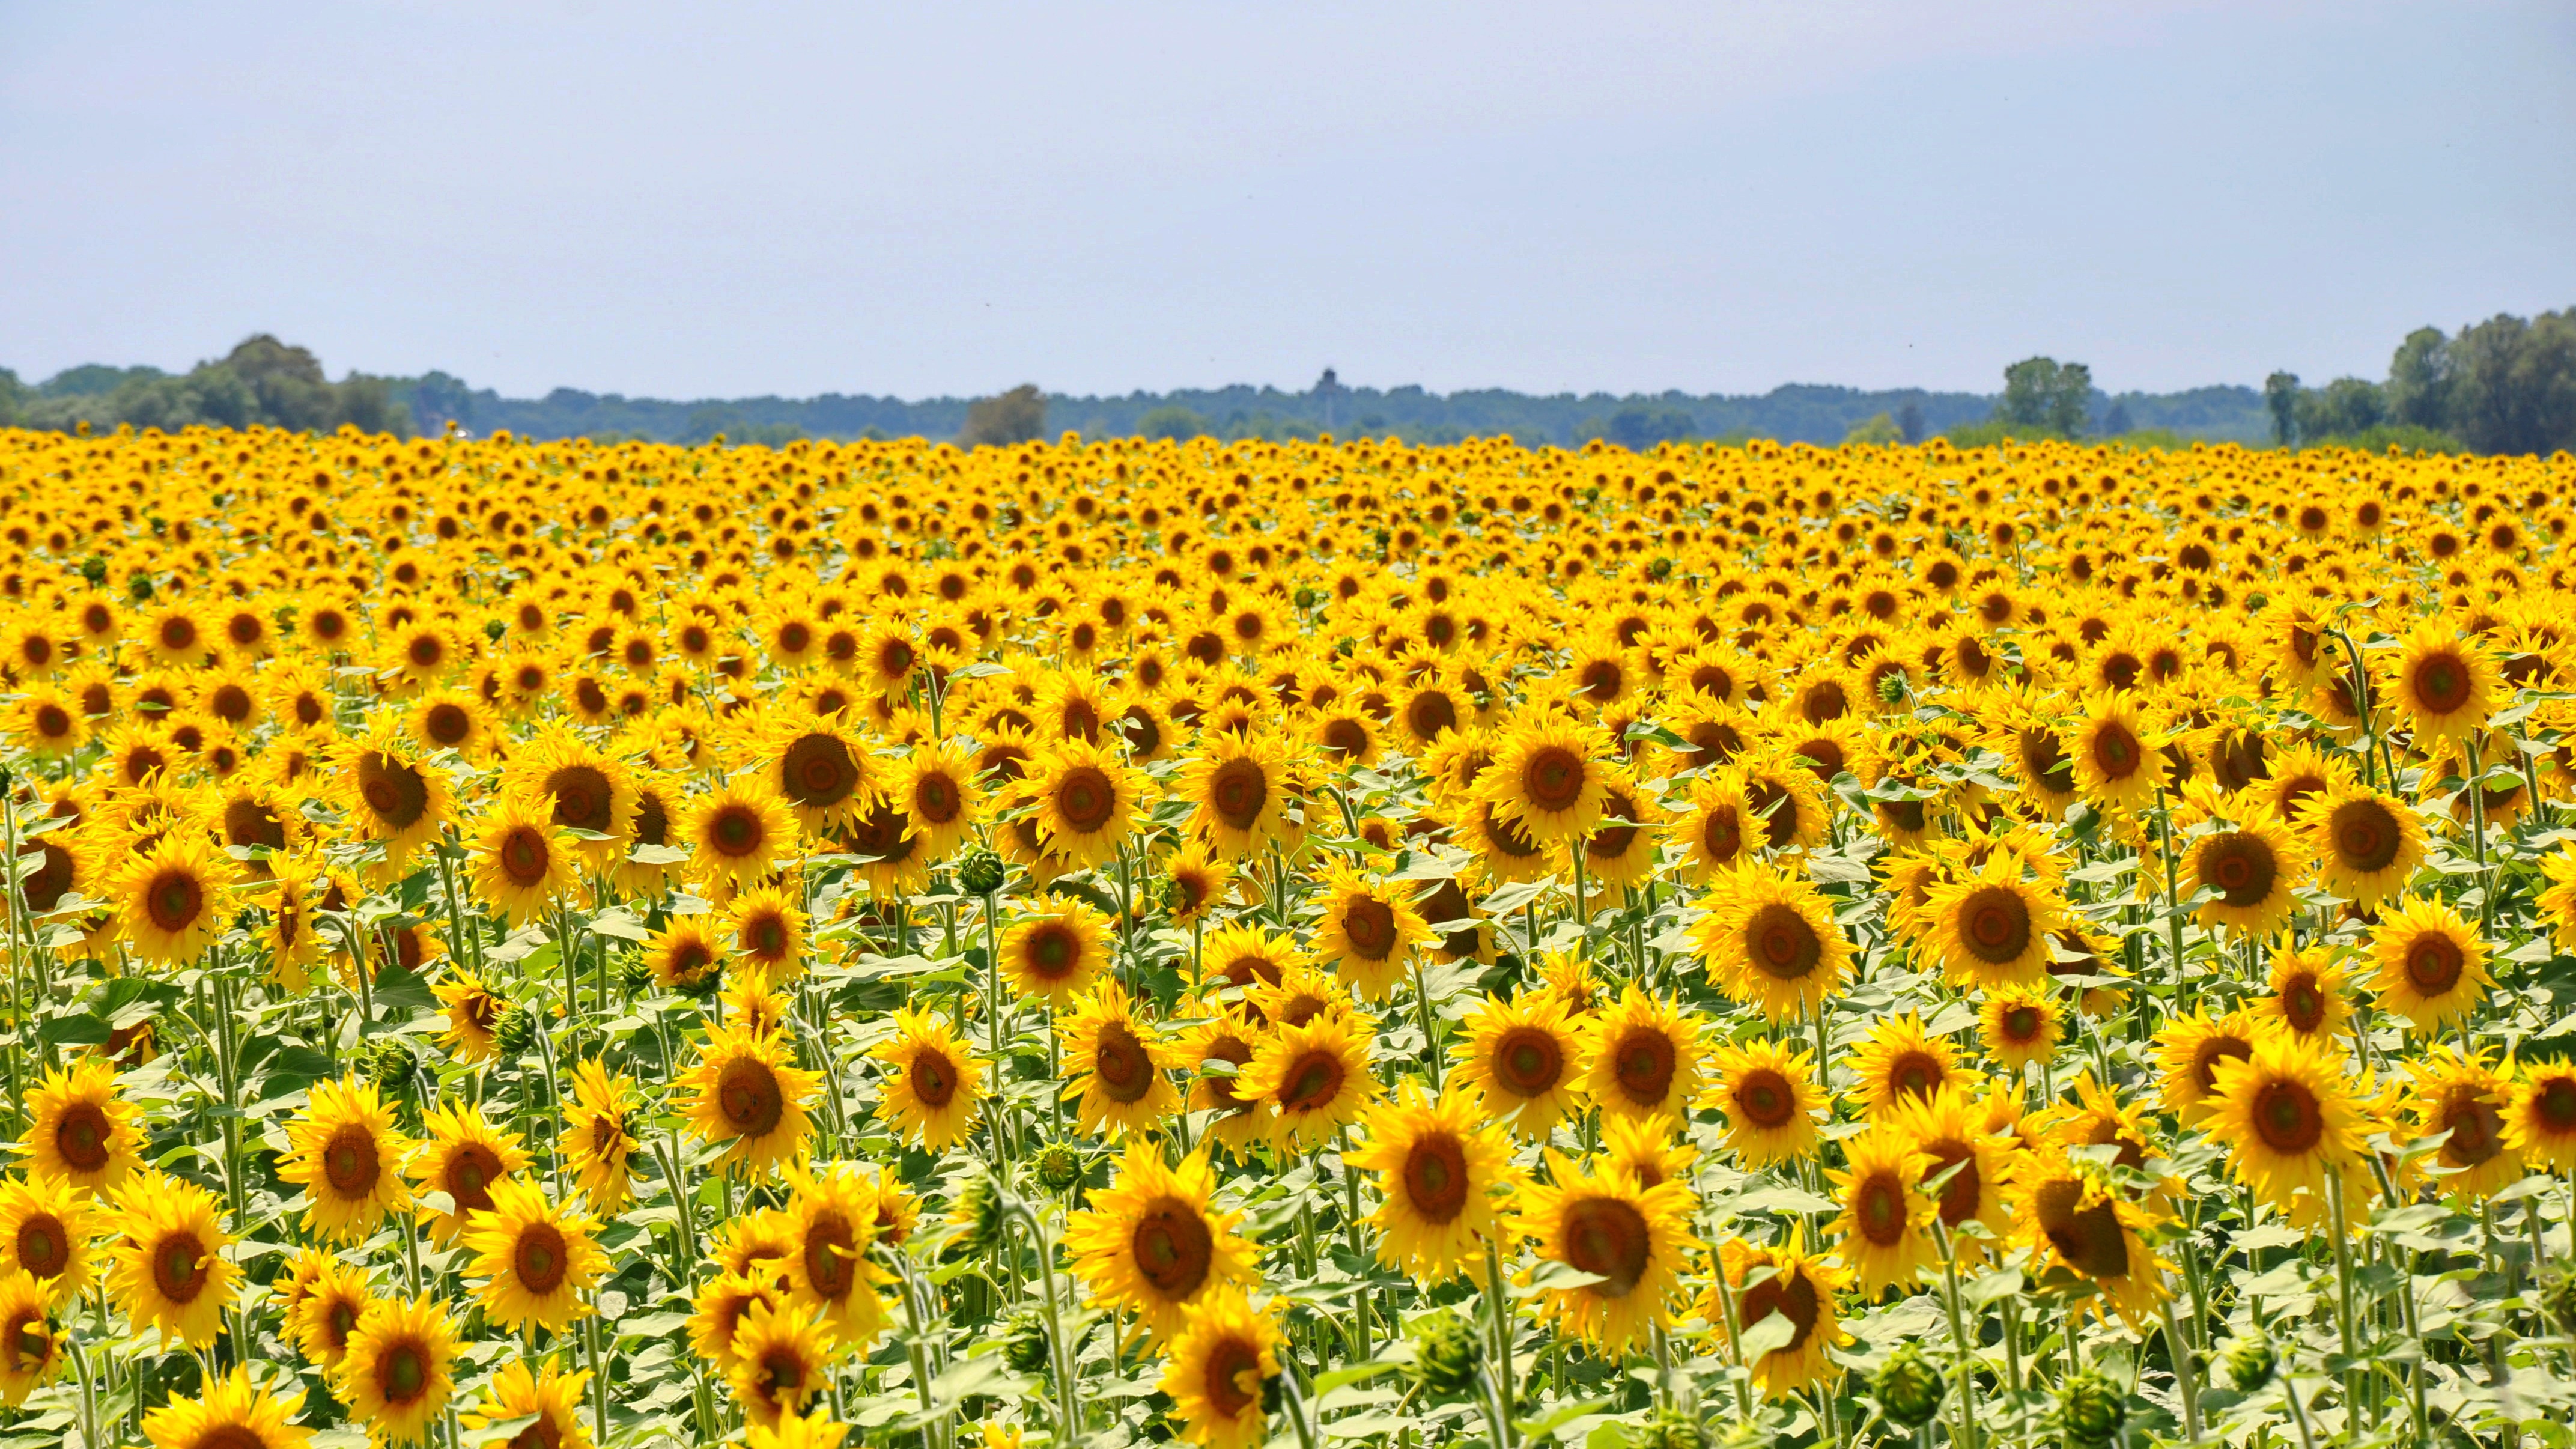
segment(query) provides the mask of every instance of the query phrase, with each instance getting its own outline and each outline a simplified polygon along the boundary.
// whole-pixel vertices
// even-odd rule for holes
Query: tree
[[[1047,405],[1046,396],[1033,384],[1023,384],[995,397],[979,399],[970,404],[967,417],[956,441],[961,447],[1008,446],[1036,440],[1044,434]]]
[[[2453,366],[2449,429],[2474,450],[2489,453],[2543,453],[2576,446],[2576,311],[2543,314],[2529,321],[2503,314],[2463,331],[2448,347]]]
[[[1185,406],[1167,403],[1144,414],[1137,424],[1138,435],[1148,438],[1181,441],[1212,434],[1210,421],[1201,414]]]
[[[1920,443],[1925,435],[1924,414],[1918,401],[1909,400],[1896,412],[1895,421],[1901,440],[1908,445]]]
[[[2134,424],[2125,402],[2114,401],[2104,421],[2102,431],[2109,436],[2124,436],[2133,430]]]
[[[1880,412],[1853,426],[1843,440],[1843,445],[1867,444],[1885,446],[1906,441],[1899,426],[1887,412]]]
[[[2393,355],[2384,392],[2388,416],[2396,423],[2436,430],[2448,429],[2452,384],[2452,361],[2448,339],[2440,329],[2427,326],[2409,333]]]
[[[2045,356],[2030,358],[2006,368],[2004,393],[1993,418],[2019,434],[2074,437],[2087,426],[2092,385],[2088,366],[2080,363],[2061,364]]]
[[[2295,442],[2297,434],[2296,410],[2300,391],[2300,381],[2296,375],[2285,371],[2276,371],[2267,378],[2264,387],[2265,402],[2273,418],[2275,440],[2280,446],[2289,447]]]
[[[2361,379],[2346,377],[2334,381],[2322,389],[2302,391],[2298,396],[2294,413],[2295,432],[2301,441],[2310,442],[2331,437],[2349,437],[2361,434],[2386,422],[2387,410],[2381,387]]]

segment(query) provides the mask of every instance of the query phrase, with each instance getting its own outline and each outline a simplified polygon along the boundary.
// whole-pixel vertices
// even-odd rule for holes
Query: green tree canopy
[[[1037,440],[1045,433],[1047,401],[1044,393],[1034,384],[1023,384],[995,397],[976,400],[969,407],[966,420],[957,440],[960,446],[1005,446]]]

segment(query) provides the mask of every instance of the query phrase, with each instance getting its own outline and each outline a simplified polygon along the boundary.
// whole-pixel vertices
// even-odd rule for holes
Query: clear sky
[[[329,4],[0,0],[0,361],[32,379],[87,360],[185,367],[260,329],[312,346],[332,368],[403,374],[437,367],[516,396],[563,386],[655,396],[981,393],[1027,380],[1072,393],[1260,382],[1301,389],[1328,363],[1352,384],[1757,393],[1787,381],[1994,390],[2004,364],[2035,352],[2086,361],[2111,390],[2383,371],[2405,330],[2576,305],[2576,4],[2084,3],[1401,3],[855,4],[336,0]]]

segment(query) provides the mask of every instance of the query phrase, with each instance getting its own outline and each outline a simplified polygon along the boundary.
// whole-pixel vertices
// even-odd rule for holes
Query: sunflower
[[[1308,1151],[1357,1119],[1379,1091],[1369,1063],[1369,1019],[1356,1013],[1326,1011],[1299,1025],[1282,1021],[1255,1046],[1252,1058],[1239,1072],[1233,1085],[1239,1097],[1262,1102],[1268,1110],[1271,1139],[1286,1150]]]
[[[1828,1350],[1850,1341],[1851,1335],[1840,1326],[1835,1297],[1851,1282],[1851,1271],[1805,1252],[1803,1227],[1793,1227],[1788,1242],[1759,1247],[1733,1238],[1721,1245],[1718,1257],[1723,1286],[1713,1283],[1697,1303],[1696,1315],[1713,1324],[1728,1325],[1730,1334],[1747,1333],[1776,1316],[1786,1319],[1792,1333],[1784,1344],[1764,1351],[1751,1365],[1752,1378],[1766,1398],[1777,1398],[1839,1377],[1842,1370],[1828,1357]]]
[[[1245,1016],[1243,1008],[1222,1003],[1203,1003],[1208,1018],[1184,1034],[1177,1048],[1181,1063],[1195,1072],[1184,1107],[1189,1112],[1209,1111],[1216,1114],[1205,1129],[1208,1138],[1238,1156],[1247,1156],[1253,1144],[1265,1138],[1267,1125],[1257,1100],[1246,1099],[1237,1092],[1237,1072],[1249,1063],[1263,1031]],[[1211,1070],[1222,1063],[1224,1071]]]
[[[112,1194],[140,1167],[144,1137],[139,1124],[140,1108],[117,1095],[115,1067],[108,1062],[93,1058],[50,1070],[26,1099],[27,1126],[18,1146],[31,1179],[101,1194]]]
[[[760,785],[737,779],[688,805],[679,827],[678,843],[691,851],[690,867],[696,878],[723,891],[751,887],[777,870],[779,860],[797,846],[797,825],[787,805]]]
[[[1289,797],[1286,788],[1289,765],[1287,746],[1273,735],[1257,731],[1249,734],[1201,733],[1198,752],[1184,766],[1176,784],[1176,798],[1192,802],[1188,828],[1227,859],[1240,860],[1255,856],[1282,832]]]
[[[2425,619],[2413,629],[2398,652],[2386,682],[2386,702],[2411,725],[2418,748],[2428,751],[2433,742],[2460,740],[2482,727],[2496,708],[2501,686],[2500,675],[2489,651],[2475,635],[2462,639],[2458,629],[2439,619]]]
[[[1185,1310],[1212,1290],[1256,1282],[1255,1249],[1235,1231],[1241,1215],[1211,1207],[1214,1176],[1204,1150],[1184,1158],[1177,1167],[1166,1165],[1159,1146],[1140,1136],[1130,1138],[1109,1187],[1090,1194],[1091,1210],[1071,1213],[1063,1234],[1075,1273],[1088,1285],[1092,1303],[1134,1311],[1157,1337],[1171,1339],[1185,1326]]]
[[[1955,1049],[1941,1037],[1927,1032],[1917,1012],[1882,1017],[1856,1052],[1853,1066],[1856,1088],[1865,1114],[1873,1123],[1891,1114],[1905,1097],[1927,1098],[1946,1087],[1964,1090],[1974,1083],[1974,1075],[1957,1064]]]
[[[627,1163],[641,1145],[633,1131],[638,1106],[634,1081],[622,1074],[612,1076],[599,1057],[583,1060],[573,1072],[572,1101],[566,1104],[565,1127],[558,1148],[559,1157],[574,1172],[575,1184],[594,1213],[612,1218],[632,1195]]]
[[[2524,1064],[2504,1122],[2503,1147],[2519,1156],[2527,1165],[2564,1173],[2576,1171],[2576,1063],[2556,1061]],[[0,1191],[0,1237],[8,1231],[7,1195]]]
[[[983,793],[976,781],[974,757],[956,743],[934,742],[916,746],[895,773],[886,794],[904,819],[913,857],[927,864],[948,858],[971,832]]]
[[[144,1414],[141,1427],[154,1449],[301,1449],[313,1432],[294,1423],[307,1397],[300,1388],[288,1393],[273,1393],[254,1385],[246,1368],[236,1365],[223,1375],[201,1385],[201,1396],[195,1399],[176,1398]]]
[[[2214,1106],[2217,1067],[2225,1060],[2250,1058],[2264,1033],[2261,1017],[2240,1008],[2213,1019],[2204,1007],[2196,1007],[2190,1016],[2173,1019],[2154,1037],[2161,1076],[2162,1105],[2188,1126],[2198,1124]]]
[[[1695,1203],[1688,1187],[1676,1181],[1645,1188],[1622,1172],[1593,1177],[1552,1150],[1545,1152],[1546,1180],[1526,1182],[1517,1193],[1513,1233],[1536,1244],[1541,1257],[1566,1264],[1595,1281],[1541,1292],[1539,1315],[1586,1343],[1614,1351],[1645,1338],[1649,1329],[1666,1327],[1687,1254],[1698,1245],[1687,1227]]]
[[[1173,1402],[1169,1413],[1180,1421],[1180,1437],[1209,1449],[1256,1449],[1266,1441],[1265,1405],[1268,1386],[1281,1372],[1279,1353],[1286,1340],[1276,1320],[1275,1306],[1253,1310],[1239,1288],[1227,1285],[1210,1292],[1182,1313],[1180,1331],[1168,1347],[1159,1387]],[[984,1443],[991,1445],[995,1437],[988,1429]]]
[[[2267,985],[2269,994],[2256,998],[2250,1008],[2262,1021],[2303,1040],[2318,1040],[2343,1033],[2351,1015],[2344,970],[2320,947],[2302,949],[2277,949],[2273,952]]]
[[[1811,1055],[1771,1041],[1755,1040],[1739,1045],[1722,1045],[1710,1055],[1711,1083],[1701,1101],[1725,1115],[1725,1141],[1747,1167],[1757,1169],[1813,1154],[1819,1141],[1815,1116],[1829,1104],[1814,1080]]]
[[[716,1272],[695,1293],[688,1327],[691,1349],[728,1376],[740,1361],[733,1346],[744,1318],[756,1306],[775,1314],[787,1306],[783,1271],[773,1271],[774,1264],[765,1260],[751,1273],[727,1268]],[[783,1263],[783,1250],[776,1260]]]
[[[569,891],[579,877],[575,856],[550,821],[544,808],[523,797],[503,796],[476,827],[469,849],[473,855],[472,884],[479,897],[497,909],[514,929],[542,919],[558,897]]]
[[[969,1136],[978,1118],[984,1065],[973,1057],[963,1040],[926,1009],[899,1009],[892,1017],[893,1035],[870,1053],[886,1069],[882,1114],[899,1138],[935,1151],[943,1151]]]
[[[1021,998],[1038,997],[1060,1011],[1086,991],[1109,963],[1109,921],[1098,910],[1077,901],[1069,901],[1021,921],[1002,936],[1000,943],[1002,970]]]
[[[232,1304],[242,1270],[224,1255],[235,1239],[222,1228],[220,1206],[214,1194],[195,1184],[157,1174],[133,1178],[115,1196],[117,1241],[111,1245],[107,1290],[138,1335],[147,1324],[158,1330],[165,1351],[174,1339],[196,1349],[210,1347],[223,1330],[222,1312]]]
[[[1681,820],[1673,826],[1674,838],[1685,846],[1684,860],[1694,879],[1705,884],[1744,860],[1748,837],[1760,844],[1764,822],[1753,815],[1742,781],[1723,772],[1703,775],[1693,782]]]
[[[417,1210],[441,1245],[452,1244],[474,1214],[494,1207],[493,1188],[526,1169],[530,1161],[518,1134],[497,1132],[486,1120],[480,1106],[462,1105],[451,1108],[431,1107],[424,1116],[427,1137],[411,1158],[406,1172],[424,1193],[444,1193],[451,1205],[444,1210],[424,1201]]]
[[[78,750],[90,740],[90,725],[77,700],[52,686],[38,686],[29,690],[10,710],[9,730],[39,755],[65,756]]]
[[[878,1238],[878,1190],[850,1164],[837,1164],[819,1173],[796,1169],[788,1175],[786,1278],[792,1301],[801,1307],[819,1307],[838,1346],[864,1352],[886,1325],[886,1314],[877,1286],[889,1276],[868,1257]]]
[[[496,1370],[475,1410],[459,1414],[458,1423],[471,1436],[492,1426],[533,1416],[536,1421],[515,1433],[465,1441],[482,1449],[517,1449],[521,1443],[543,1449],[592,1449],[593,1441],[580,1413],[592,1375],[589,1371],[565,1372],[552,1357],[533,1371],[526,1359],[514,1358]]]
[[[822,1079],[822,1073],[792,1067],[789,1046],[774,1034],[719,1027],[699,1049],[697,1060],[673,1085],[684,1096],[681,1109],[693,1133],[708,1144],[725,1144],[724,1165],[740,1164],[754,1176],[765,1175],[802,1155],[809,1129],[808,1106]]]
[[[2511,1078],[2489,1065],[2482,1050],[2465,1055],[2446,1043],[2409,1065],[2412,1079],[2408,1105],[2421,1136],[2449,1134],[2433,1157],[2442,1174],[2439,1186],[2459,1200],[2485,1199],[2525,1175],[2521,1154],[2509,1142],[2505,1124],[2516,1093]]]
[[[1181,1094],[1172,1082],[1171,1071],[1184,1064],[1176,1052],[1164,1043],[1152,1023],[1136,1011],[1124,989],[1113,979],[1105,979],[1076,1002],[1074,1011],[1058,1024],[1060,1046],[1071,1079],[1061,1091],[1066,1099],[1076,1101],[1077,1124],[1088,1133],[1143,1132],[1181,1109]]]
[[[494,993],[477,975],[461,970],[448,979],[435,983],[432,990],[443,1008],[446,1025],[438,1040],[452,1055],[454,1060],[482,1065],[498,1058],[496,1029],[499,1018],[510,1008],[507,1000]]]
[[[2369,937],[2368,949],[2377,968],[2376,986],[2382,1007],[2407,1017],[2418,1032],[2429,1034],[2445,1024],[2468,1016],[2482,1001],[2492,981],[2486,964],[2487,946],[2472,925],[2456,909],[2435,899],[2414,899],[2382,912]]]
[[[388,1214],[411,1206],[400,1168],[413,1146],[399,1130],[393,1110],[382,1101],[377,1086],[352,1076],[342,1081],[316,1083],[303,1110],[287,1126],[288,1149],[275,1169],[282,1180],[306,1188],[305,1231],[352,1245],[371,1237]]]
[[[237,879],[232,862],[203,837],[176,830],[130,861],[110,889],[110,898],[118,902],[122,935],[132,951],[146,961],[176,965],[192,964],[213,944],[227,919],[221,896]]]
[[[447,772],[426,761],[417,745],[401,736],[388,715],[380,715],[363,736],[344,742],[334,750],[335,779],[345,818],[360,836],[383,843],[388,862],[398,866],[454,819],[455,805]]]
[[[2045,1064],[2052,1061],[2064,1036],[2064,1014],[2047,989],[2020,985],[1991,989],[1979,1009],[1980,1037],[1987,1053],[2016,1078],[2023,1076],[2031,1062]]]
[[[1922,911],[1946,978],[1954,985],[1987,988],[2041,985],[2049,972],[2052,936],[2072,924],[2070,914],[2055,888],[2046,880],[2024,880],[2021,862],[2006,851],[1996,851],[1971,875],[1929,887]]]
[[[1703,1022],[1678,1004],[1647,996],[1631,982],[1619,1000],[1589,1023],[1590,1062],[1582,1081],[1585,1092],[1608,1115],[1658,1115],[1680,1117],[1700,1088]]]
[[[452,749],[473,760],[487,756],[494,743],[495,722],[483,702],[472,694],[452,688],[426,694],[413,701],[406,715],[406,728],[421,745],[429,750]]]
[[[93,1236],[99,1229],[99,1214],[86,1193],[66,1182],[12,1178],[0,1179],[0,1276],[22,1276],[42,1286],[48,1301],[60,1305],[82,1297],[95,1278]]]
[[[557,1331],[594,1310],[582,1298],[606,1273],[609,1258],[596,1242],[597,1220],[547,1201],[542,1188],[524,1181],[504,1180],[491,1187],[492,1208],[476,1213],[460,1239],[462,1248],[473,1256],[465,1271],[486,1280],[475,1290],[487,1318],[512,1332],[529,1323]]]
[[[367,1270],[334,1257],[322,1258],[300,1301],[295,1304],[285,1324],[306,1360],[327,1371],[336,1369],[343,1363],[359,1322],[376,1300]]]
[[[1490,995],[1470,1009],[1463,1022],[1464,1035],[1450,1046],[1459,1083],[1477,1093],[1481,1111],[1505,1124],[1523,1141],[1545,1141],[1558,1121],[1580,1110],[1591,1045],[1561,996],[1543,990],[1517,993],[1508,1001]]]
[[[2383,899],[2402,891],[2427,859],[2426,833],[2416,811],[2400,798],[2345,778],[2311,794],[2301,802],[2298,818],[2305,845],[2318,863],[2318,884],[2366,910],[2374,910]]]
[[[824,1405],[803,1416],[782,1415],[773,1427],[755,1424],[746,1427],[745,1449],[840,1449],[849,1432],[849,1426],[832,1420],[830,1405]],[[1018,1430],[1013,1429],[1009,1440],[999,1449],[1017,1449]],[[995,1449],[991,1442],[992,1430],[986,1429],[986,1449]]]
[[[801,1415],[808,1400],[829,1387],[832,1365],[839,1352],[820,1309],[790,1303],[777,1308],[756,1302],[746,1309],[733,1335],[734,1360],[727,1379],[751,1426],[774,1429],[786,1418]]]
[[[618,893],[630,899],[653,901],[665,893],[678,857],[674,829],[685,806],[674,784],[667,778],[639,772],[635,784],[635,809],[630,828],[631,845],[611,875]]]
[[[1477,794],[1492,807],[1496,819],[1512,824],[1526,839],[1543,848],[1580,840],[1594,830],[1601,818],[1610,772],[1605,760],[1611,753],[1609,740],[1599,728],[1561,719],[1539,719],[1515,727],[1498,742],[1494,764],[1477,780]]]
[[[1495,1234],[1493,1191],[1510,1186],[1512,1146],[1498,1125],[1481,1120],[1477,1102],[1453,1082],[1433,1101],[1417,1079],[1407,1078],[1395,1099],[1370,1108],[1363,1121],[1362,1142],[1347,1156],[1350,1168],[1376,1174],[1383,1201],[1367,1220],[1378,1229],[1378,1261],[1427,1283],[1454,1278]]]
[[[2312,1197],[2309,1211],[2324,1203],[2327,1176],[2360,1161],[2370,1127],[2339,1064],[2317,1046],[2279,1033],[2258,1033],[2246,1052],[2211,1055],[2210,1084],[2202,1120],[2214,1138],[2229,1145],[2231,1169],[2264,1203],[2289,1211],[2303,1193]]]
[[[1918,1188],[1928,1191],[1939,1181],[1934,1210],[1952,1234],[1952,1252],[1965,1264],[1985,1255],[1989,1241],[2000,1243],[2010,1230],[2011,1218],[2004,1182],[2017,1144],[2013,1133],[1990,1125],[1987,1108],[1962,1090],[1946,1087],[1928,1097],[1905,1096],[1883,1120],[1884,1130],[1910,1145],[1923,1161]],[[1957,1231],[1972,1218],[1985,1226],[1986,1239]],[[2008,1103],[2016,1099],[2009,1093],[1998,1093],[1998,1100]]]
[[[2124,691],[2106,691],[2091,697],[2069,740],[2077,786],[2083,795],[2108,808],[2134,811],[2144,806],[2153,796],[2158,777],[2150,767],[2156,747],[2163,742],[2148,735],[2133,696]]]
[[[351,1417],[366,1423],[371,1441],[379,1445],[425,1443],[453,1393],[457,1352],[456,1333],[446,1305],[432,1294],[406,1298],[386,1297],[370,1303],[351,1333],[335,1386]]]
[[[1862,1292],[1875,1296],[1890,1287],[1910,1289],[1920,1268],[1940,1260],[1929,1228],[1935,1211],[1931,1200],[1916,1190],[1930,1165],[1907,1138],[1885,1124],[1846,1141],[1847,1168],[1825,1174],[1842,1211],[1829,1230],[1841,1235],[1840,1257],[1854,1269]]]
[[[2562,948],[2576,949],[2576,842],[2568,842],[2541,860],[2544,878],[2551,883],[2540,892],[2537,903],[2542,916],[2551,923],[2555,943]]]
[[[1315,926],[1313,945],[1316,955],[1332,966],[1359,999],[1372,1002],[1386,999],[1411,968],[1415,953],[1434,939],[1429,926],[1411,902],[1409,890],[1365,879],[1345,861],[1337,864],[1323,883],[1321,915]]]
[[[2165,1280],[2171,1266],[2156,1256],[2144,1237],[2160,1220],[2101,1181],[2097,1167],[2055,1150],[2018,1157],[2012,1177],[2017,1242],[2032,1253],[2029,1271],[2039,1287],[2090,1285],[2095,1294],[2076,1299],[2072,1310],[2079,1316],[2118,1314],[2133,1332],[2144,1334],[2155,1323],[2159,1305],[2169,1293]]]
[[[43,1285],[21,1272],[0,1273],[0,1403],[14,1410],[21,1407],[30,1393],[52,1381],[62,1365],[67,1336],[52,1323],[48,1291]]]
[[[1131,830],[1143,797],[1145,778],[1110,749],[1076,738],[1059,740],[1042,750],[1030,764],[1028,786],[1035,802],[1037,830],[1048,850],[1082,868],[1101,865],[1112,858]]]
[[[808,916],[794,904],[799,894],[791,887],[763,886],[738,893],[726,907],[725,930],[733,954],[749,969],[745,975],[774,985],[790,981],[804,974]]]
[[[642,961],[661,988],[689,995],[711,995],[722,974],[723,944],[695,917],[674,916],[665,928],[646,941]]]
[[[611,870],[628,852],[638,798],[631,768],[624,761],[593,746],[566,727],[546,727],[526,745],[514,751],[503,783],[506,793],[525,797],[546,814],[553,826],[576,833],[574,850],[596,870]]]
[[[152,664],[165,669],[194,669],[204,662],[217,643],[194,609],[185,602],[175,601],[152,609],[141,622],[140,638]]]
[[[1835,922],[1830,903],[1812,885],[1763,865],[1751,864],[1721,876],[1708,897],[1709,911],[1690,931],[1709,976],[1733,1001],[1759,1006],[1767,1020],[1775,1022],[1810,1014],[1840,989],[1852,966],[1849,948]]]
[[[1203,847],[1194,842],[1165,854],[1158,869],[1162,880],[1161,901],[1173,926],[1185,928],[1196,926],[1212,917],[1232,880],[1232,872],[1223,862],[1211,859]]]

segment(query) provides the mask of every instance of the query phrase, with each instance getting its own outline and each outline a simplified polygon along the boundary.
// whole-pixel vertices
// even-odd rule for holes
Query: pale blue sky
[[[2382,372],[2405,330],[2576,304],[2576,6],[2559,3],[2076,5],[1509,3],[826,4],[410,3],[0,3],[0,361],[32,379],[85,360],[187,365],[263,328],[313,346],[332,368],[407,373],[437,367],[517,395],[562,385],[651,396],[981,393],[1024,380],[1078,393],[1250,381],[1302,388],[1328,363],[1354,384],[1750,392],[1793,381],[1992,390],[2005,363],[2037,351],[2087,361],[2110,389]]]

